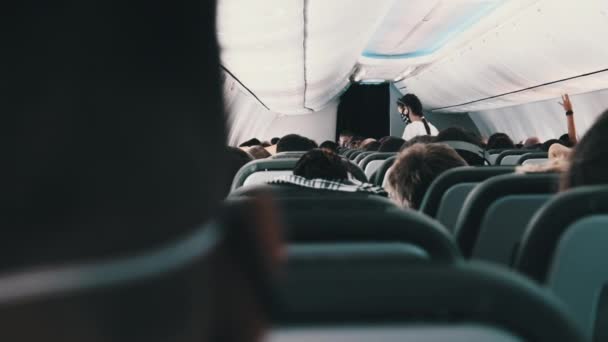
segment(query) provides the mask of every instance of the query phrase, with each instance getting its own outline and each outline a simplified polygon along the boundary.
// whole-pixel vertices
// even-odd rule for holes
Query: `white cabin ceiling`
[[[304,114],[320,110],[342,93],[352,81],[370,82],[395,81],[402,92],[412,91],[420,96],[427,108],[443,108],[447,111],[484,110],[546,99],[564,91],[587,92],[608,87],[608,77],[579,78],[572,81],[527,91],[522,89],[608,68],[608,47],[600,38],[608,35],[607,5],[604,0],[565,1],[561,0],[388,0],[363,1],[341,0],[261,0],[255,1],[219,0],[217,28],[223,67],[228,71],[269,110],[282,114]]]

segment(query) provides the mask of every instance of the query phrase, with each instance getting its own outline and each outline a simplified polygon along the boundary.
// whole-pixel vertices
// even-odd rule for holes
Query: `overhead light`
[[[361,84],[378,84],[387,83],[388,81],[384,79],[366,79],[359,82]]]

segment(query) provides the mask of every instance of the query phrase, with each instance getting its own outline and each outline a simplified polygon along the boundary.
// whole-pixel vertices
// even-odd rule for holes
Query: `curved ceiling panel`
[[[350,0],[302,0],[298,1],[270,0],[256,1],[220,0],[218,4],[218,37],[222,51],[221,58],[223,66],[248,89],[270,110],[285,114],[301,114],[322,109],[348,86],[351,72],[368,41],[395,0],[382,0],[359,2],[354,5]]]
[[[608,46],[597,39],[608,35],[608,14],[606,2],[602,0],[592,0],[576,2],[561,0],[546,0],[538,2],[497,27],[471,41],[465,46],[450,52],[447,56],[427,67],[416,75],[397,84],[403,92],[416,92],[424,101],[427,107],[448,111],[471,111],[509,106],[556,97],[563,92],[581,93],[608,88],[608,72],[599,72],[608,69]]]

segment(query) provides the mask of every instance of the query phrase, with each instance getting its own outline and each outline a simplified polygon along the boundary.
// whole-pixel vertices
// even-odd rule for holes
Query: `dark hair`
[[[414,137],[407,142],[409,145],[413,145],[419,143],[424,144],[433,143],[437,141],[437,138],[433,136],[429,135],[419,135]]]
[[[548,152],[550,148],[553,144],[559,144],[565,146],[566,146],[561,140],[555,139],[550,139],[543,143],[540,147],[541,150],[545,152]]]
[[[397,102],[398,105],[406,106],[410,108],[411,112],[418,116],[423,116],[423,108],[421,102],[417,96],[413,94],[409,93],[402,96]]]
[[[559,137],[559,139],[558,139],[562,144],[563,145],[567,147],[573,147],[574,145],[571,140],[569,134],[566,133]]]
[[[387,138],[384,142],[382,142],[378,150],[378,152],[398,152],[401,148],[402,146],[405,142],[405,140],[397,137],[392,137],[392,136]]]
[[[445,171],[455,167],[466,166],[467,164],[459,154],[447,145],[432,143],[430,144],[414,144],[400,153],[397,158],[388,177],[388,183],[394,192],[393,196],[397,195],[401,201],[407,201],[412,209],[418,209],[427,190],[436,177]]]
[[[562,180],[562,188],[563,190],[580,186],[608,184],[608,150],[608,110],[606,110],[596,121],[575,147],[571,156],[569,169]]]
[[[290,134],[281,138],[277,144],[276,153],[284,152],[308,151],[317,147],[316,143],[310,139],[296,134]]]
[[[276,145],[280,139],[279,137],[275,137],[273,138],[272,138],[270,142],[272,145]]]
[[[255,159],[262,159],[267,158],[271,156],[271,153],[266,150],[263,146],[252,146],[248,151],[249,154]]]
[[[364,151],[370,151],[368,152],[378,151],[381,145],[380,142],[376,141],[374,141],[368,144],[364,147]]]
[[[324,141],[319,147],[319,148],[324,149],[337,153],[338,148],[338,144],[337,143],[333,141],[327,140],[328,141]]]
[[[435,141],[437,142],[460,141],[465,142],[481,147],[482,143],[481,138],[475,134],[471,132],[465,130],[459,127],[451,127],[442,131],[436,136]],[[483,166],[486,160],[481,156],[475,153],[466,150],[456,149],[456,152],[470,165]]]
[[[253,160],[252,156],[239,148],[227,146],[226,149],[226,160],[227,164],[226,167],[225,172],[227,176],[225,180],[226,181],[225,192],[226,196],[230,191],[233,179],[236,174],[242,166]]]
[[[493,133],[489,138],[486,147],[488,150],[493,149],[514,149],[515,145],[513,141],[507,134],[503,133]]]
[[[252,138],[252,139],[246,141],[240,144],[239,147],[249,147],[263,144],[261,142],[261,141],[256,138]]]
[[[320,149],[313,149],[302,156],[294,167],[293,174],[299,176],[309,179],[315,179],[317,178],[331,180],[340,180],[347,179],[348,175],[346,167],[341,157],[334,153]]]

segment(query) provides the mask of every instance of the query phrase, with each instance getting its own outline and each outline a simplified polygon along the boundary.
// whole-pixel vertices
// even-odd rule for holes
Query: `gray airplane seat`
[[[372,175],[370,179],[372,183],[378,186],[382,186],[384,185],[386,176],[389,169],[391,168],[395,161],[397,157],[396,155],[393,156],[388,158],[384,160],[378,168]]]
[[[520,156],[521,156],[528,153],[534,152],[534,151],[523,149],[515,149],[513,150],[506,150],[500,153],[496,158],[495,166],[496,165],[517,165]]]
[[[96,260],[77,261],[18,270],[0,275],[0,335],[3,341],[38,341],[48,339],[55,341],[152,341],[169,341],[195,330],[200,338],[214,319],[208,315],[217,312],[208,306],[221,295],[217,293],[221,281],[233,281],[228,278],[218,278],[217,254],[238,252],[232,256],[247,264],[252,273],[248,278],[257,283],[251,287],[262,291],[266,277],[256,267],[259,255],[255,245],[250,241],[254,228],[251,224],[252,207],[223,209],[216,219],[194,228],[186,234],[158,246],[153,246],[136,254]],[[263,297],[267,292],[259,292],[264,307],[270,306]],[[201,325],[208,327],[200,330]]]
[[[520,156],[516,163],[519,165],[541,165],[548,162],[549,161],[547,152],[531,152]]]
[[[406,211],[397,207],[388,199],[376,196],[337,193],[332,196],[299,196],[295,194],[288,196],[275,195],[276,203],[281,212],[286,229],[286,238],[290,245],[310,245],[325,246],[329,251],[337,246],[362,245],[381,247],[399,244],[415,246],[423,251],[432,260],[453,262],[461,257],[455,245],[454,240],[441,224],[415,211]],[[225,205],[248,207],[251,199],[246,196],[229,198]]]
[[[369,179],[371,180],[374,173],[381,167],[385,160],[391,157],[396,156],[397,153],[393,152],[375,152],[368,155],[362,159],[359,165]]]
[[[456,225],[455,233],[458,244],[465,257],[488,261],[505,265],[512,264],[515,252],[523,236],[525,227],[538,209],[552,197],[558,188],[559,176],[555,174],[509,174],[493,177],[477,185],[466,199]]]
[[[278,153],[271,157],[271,159],[300,159],[303,155],[307,153],[306,151],[291,151],[289,152],[282,152]]]
[[[377,152],[370,151],[366,151],[361,153],[352,161],[357,165],[363,170],[365,170],[364,169],[361,164],[361,161],[366,157]]]
[[[429,216],[435,218],[445,226],[448,230],[453,231],[464,202],[467,196],[478,183],[494,176],[511,173],[514,171],[514,167],[489,167],[460,167],[449,170],[440,175],[431,185],[427,191],[421,205],[420,211]]]
[[[560,194],[544,206],[535,216],[528,226],[515,266],[518,271],[545,285],[565,303],[577,322],[594,342],[608,340],[608,270],[607,266],[608,254],[608,186],[591,186],[577,188]]]
[[[366,151],[360,150],[355,150],[355,151],[351,153],[346,157],[350,160],[354,162],[357,157],[358,156]]]
[[[350,159],[350,156],[355,153],[361,151],[357,149],[350,149],[346,151],[343,156],[348,159]]]
[[[293,170],[299,159],[286,158],[284,159],[262,159],[249,162],[240,169],[235,176],[232,185],[232,191],[244,186],[263,184],[272,180],[278,177],[285,176],[293,174]],[[359,182],[367,182],[367,178],[362,170],[356,165],[349,161],[348,170],[350,175]]]
[[[274,318],[274,327],[268,339],[273,342],[318,341],[347,341],[368,342],[372,341],[403,342],[485,341],[504,342],[527,341],[531,342],[584,341],[581,332],[565,311],[564,306],[549,293],[523,277],[502,269],[477,263],[439,264],[420,262],[401,263],[370,259],[351,262],[328,260],[322,263],[296,256],[288,262],[283,280],[278,286],[279,300]]]
[[[487,150],[486,153],[487,159],[490,165],[496,165],[496,160],[500,154],[502,152],[506,150],[504,149],[489,149],[491,150]]]

